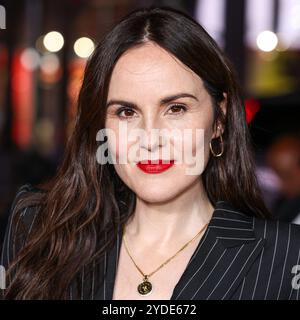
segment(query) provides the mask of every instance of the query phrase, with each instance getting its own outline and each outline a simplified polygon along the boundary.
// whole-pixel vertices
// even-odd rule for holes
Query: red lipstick
[[[143,160],[144,163],[138,162],[137,165],[140,169],[146,173],[152,174],[159,173],[165,171],[174,165],[174,160],[169,160],[168,162],[170,163],[163,163],[163,160],[159,159],[151,162],[151,160]]]

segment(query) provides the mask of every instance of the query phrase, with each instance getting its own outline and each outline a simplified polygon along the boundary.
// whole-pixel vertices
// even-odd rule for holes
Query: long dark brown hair
[[[73,282],[81,277],[83,268],[86,272],[92,269],[93,263],[98,265],[104,254],[116,241],[117,227],[123,225],[133,213],[135,206],[135,194],[123,183],[110,163],[102,165],[97,162],[96,153],[99,144],[96,140],[97,131],[105,127],[106,105],[109,83],[114,66],[121,55],[129,49],[143,44],[148,41],[154,42],[169,52],[201,77],[207,90],[211,97],[215,114],[215,123],[220,122],[224,125],[224,154],[220,157],[210,157],[202,177],[205,189],[213,205],[219,200],[227,201],[246,214],[267,218],[269,213],[263,202],[255,175],[249,135],[242,96],[232,67],[222,51],[204,29],[193,18],[182,12],[166,7],[149,7],[135,10],[123,18],[100,42],[87,63],[83,81],[78,100],[78,109],[74,130],[67,143],[64,159],[55,176],[50,180],[38,186],[41,192],[28,193],[17,205],[15,219],[19,219],[18,226],[21,226],[20,212],[26,207],[35,205],[38,209],[38,215],[24,246],[19,251],[9,269],[10,279],[5,298],[10,299],[68,299],[68,290]],[[223,92],[227,94],[227,112],[225,117],[220,107],[220,103],[224,98]],[[16,228],[14,232],[21,233],[22,228]]]

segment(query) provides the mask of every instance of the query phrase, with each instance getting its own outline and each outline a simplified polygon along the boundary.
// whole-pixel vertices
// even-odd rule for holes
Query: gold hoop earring
[[[211,144],[211,140],[210,143],[210,145],[209,143],[211,152],[212,153],[214,157],[219,157],[223,154],[224,150],[224,146],[222,136],[222,134],[219,136],[221,141],[220,143],[221,147],[221,152],[217,154],[214,152]]]

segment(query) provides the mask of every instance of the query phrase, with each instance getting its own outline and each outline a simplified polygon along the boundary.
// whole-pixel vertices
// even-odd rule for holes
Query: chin
[[[138,197],[144,201],[151,203],[157,203],[166,202],[174,198],[177,194],[181,193],[175,191],[174,188],[172,189],[165,187],[165,188],[162,186],[158,186],[148,187],[145,185],[142,190],[140,187],[139,190],[134,191]]]
[[[142,194],[137,194],[138,197],[145,202],[154,204],[157,203],[165,203],[173,199],[177,195],[172,195],[168,194],[164,195],[146,194],[144,193]]]

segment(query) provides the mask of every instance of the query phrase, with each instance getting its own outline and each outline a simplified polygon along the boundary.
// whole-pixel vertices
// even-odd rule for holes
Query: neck
[[[156,243],[163,247],[175,242],[179,242],[190,239],[199,232],[200,229],[208,223],[213,213],[214,208],[208,198],[200,178],[192,187],[173,199],[162,203],[151,203],[143,201],[141,198],[137,197],[135,210],[132,216],[126,225],[126,233],[129,237],[146,245],[152,245]]]

